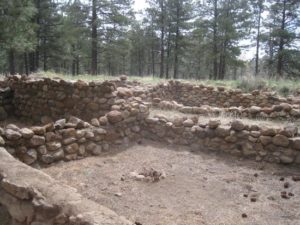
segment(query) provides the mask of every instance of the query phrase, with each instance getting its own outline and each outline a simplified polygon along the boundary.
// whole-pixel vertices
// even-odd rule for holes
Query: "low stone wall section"
[[[207,123],[200,122],[196,116],[191,119],[184,117],[179,117],[171,121],[167,118],[160,116],[156,117],[147,118],[143,127],[143,136],[149,138],[171,144],[178,144],[191,146],[193,150],[198,151],[205,150],[218,151],[227,153],[241,157],[249,158],[253,158],[258,161],[266,161],[271,163],[296,164],[300,165],[300,139],[297,127],[289,126],[282,129],[269,128],[259,127],[255,125],[249,126],[244,124],[239,120],[232,121],[231,124],[223,124],[218,120],[212,120]]]
[[[13,98],[13,91],[8,87],[3,87],[5,88],[0,88],[0,121],[2,121],[8,118],[8,116],[13,114],[14,113]]]
[[[119,216],[114,212],[105,207],[84,198],[73,188],[62,184],[40,171],[32,168],[16,160],[4,149],[0,147],[0,204],[4,206],[8,211],[11,217],[11,224],[18,225],[94,225],[99,224],[112,225],[134,225],[124,218]]]
[[[41,78],[42,79],[13,76],[4,81],[9,88],[14,91],[13,102],[16,116],[25,118],[29,118],[39,122],[42,117],[48,116],[53,119],[65,118],[72,115],[85,120],[101,116],[110,111],[111,107],[114,103],[116,96],[114,92],[116,88],[113,82],[90,82],[78,81],[74,82],[57,79]]]
[[[154,98],[152,102],[153,107],[165,110],[175,110],[182,113],[189,114],[193,114],[211,116],[225,114],[242,117],[249,118],[260,118],[277,119],[294,120],[298,120],[300,117],[300,105],[296,104],[292,105],[287,103],[281,103],[278,105],[274,105],[271,107],[264,107],[264,108],[256,106],[251,106],[250,108],[236,107],[222,108],[205,105],[199,107],[195,106],[185,106],[174,101],[170,101],[162,100],[158,98]]]
[[[79,159],[93,155],[100,155],[104,152],[109,151],[111,145],[127,144],[132,140],[137,140],[140,135],[140,125],[144,119],[148,116],[149,111],[147,106],[140,102],[131,100],[130,102],[121,102],[120,105],[115,105],[113,110],[101,117],[92,119],[90,123],[84,121],[78,118],[73,116],[68,119],[61,119],[53,123],[50,123],[43,126],[36,126],[28,128],[20,128],[13,124],[10,124],[5,127],[0,129],[0,145],[4,146],[11,154],[26,164],[34,166],[47,165],[62,160],[67,161]]]
[[[246,108],[250,108],[252,106],[267,107],[271,107],[274,105],[279,105],[280,103],[299,104],[299,100],[291,98],[285,98],[274,95],[274,93],[266,92],[254,91],[251,93],[244,93],[240,90],[227,90],[223,87],[216,88],[211,86],[197,85],[192,84],[188,83],[183,83],[179,81],[169,81],[168,83],[160,84],[152,88],[149,92],[150,98],[159,98],[163,100],[175,101],[186,106],[198,106],[207,105],[224,108],[233,107],[237,107],[241,106]]]

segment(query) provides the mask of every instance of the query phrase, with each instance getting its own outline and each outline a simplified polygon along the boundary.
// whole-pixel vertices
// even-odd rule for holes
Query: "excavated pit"
[[[103,157],[89,158],[67,163],[60,163],[43,171],[59,181],[75,188],[85,197],[109,208],[132,221],[145,225],[176,225],[180,224],[195,225],[214,225],[219,224],[230,225],[234,224],[245,225],[261,224],[284,225],[299,225],[300,218],[299,209],[300,183],[292,180],[292,176],[299,174],[299,168],[288,167],[275,165],[258,163],[247,160],[241,160],[222,154],[211,152],[195,152],[186,147],[170,146],[149,141],[145,141],[140,145],[130,146],[126,151],[115,151]],[[138,172],[150,168],[165,173],[165,178],[155,182],[131,176],[132,172]],[[288,192],[288,199],[283,198],[281,192]],[[286,183],[290,184],[288,188],[284,188]]]

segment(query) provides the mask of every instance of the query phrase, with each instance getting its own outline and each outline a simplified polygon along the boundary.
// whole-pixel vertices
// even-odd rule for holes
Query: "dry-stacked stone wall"
[[[191,114],[196,114],[201,115],[212,116],[224,114],[241,117],[252,118],[262,118],[275,119],[296,120],[300,118],[300,105],[298,104],[281,103],[278,105],[274,105],[271,107],[265,107],[251,106],[250,108],[236,107],[222,108],[216,107],[212,107],[207,105],[199,106],[185,106],[174,101],[170,101],[162,100],[159,98],[154,98],[152,102],[153,107],[158,108],[165,110],[176,110],[182,113]]]
[[[58,79],[50,79],[46,78],[36,79],[27,79],[23,77],[14,76],[5,81],[14,92],[13,102],[16,116],[20,117],[29,118],[38,121],[43,117],[47,116],[53,119],[57,119],[67,117],[71,115],[79,117],[79,118],[88,120],[94,117],[98,117],[110,111],[111,107],[114,103],[116,97],[114,93],[116,89],[115,85],[111,82],[105,82],[101,83],[93,82],[88,83],[83,81],[71,82]]]
[[[150,94],[152,98],[159,98],[163,100],[174,100],[183,105],[188,106],[198,106],[207,105],[224,108],[233,107],[242,107],[249,108],[252,106],[267,107],[271,107],[274,105],[278,105],[281,103],[299,104],[300,103],[290,98],[286,98],[275,96],[271,93],[255,91],[251,93],[244,93],[240,90],[227,90],[223,87],[214,88],[209,86],[199,85],[195,85],[188,83],[184,83],[177,81],[170,81],[170,82],[158,85],[152,88]]]
[[[0,121],[6,120],[8,116],[13,114],[14,113],[13,100],[13,91],[8,87],[3,87],[5,88],[0,88]]]
[[[18,225],[94,225],[98,224],[113,225],[131,225],[134,224],[119,216],[114,212],[92,201],[83,198],[75,189],[57,182],[49,176],[42,172],[27,166],[13,158],[4,148],[0,148],[0,200],[0,204],[4,206],[10,214],[11,224]]]
[[[275,163],[292,164],[292,163],[300,165],[300,139],[297,127],[291,126],[280,129],[260,127],[256,125],[249,126],[238,120],[234,120],[231,124],[224,125],[218,120],[212,120],[207,123],[200,122],[197,117],[190,118],[184,117],[179,117],[173,120],[167,118],[162,116],[159,116],[146,119],[143,129],[143,136],[149,138],[173,144],[190,145],[192,149],[197,151],[206,150],[219,151],[247,158],[251,157],[259,161],[265,161]]]
[[[129,102],[120,101],[120,105],[113,105],[114,110],[99,118],[93,118],[90,123],[84,121],[76,117],[72,116],[68,119],[61,119],[43,126],[36,126],[28,128],[20,128],[13,124],[10,124],[5,127],[0,129],[0,144],[6,148],[11,154],[26,164],[34,166],[46,165],[62,160],[67,161],[80,159],[91,155],[96,156],[109,151],[111,145],[127,144],[131,141],[140,139],[140,127],[141,121],[147,117],[149,112],[147,106],[133,99]]]

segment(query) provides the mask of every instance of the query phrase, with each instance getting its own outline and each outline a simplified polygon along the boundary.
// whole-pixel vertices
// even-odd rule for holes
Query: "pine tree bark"
[[[29,73],[29,69],[28,60],[28,55],[25,51],[24,56],[24,65],[25,73],[28,77]]]
[[[180,32],[179,28],[180,18],[180,5],[179,0],[177,0],[176,3],[176,34],[175,39],[174,56],[174,72],[173,76],[175,80],[176,79],[178,78],[178,62],[179,40]]]
[[[13,49],[10,49],[8,54],[9,54],[8,58],[9,64],[9,69],[10,75],[14,75],[16,74],[15,65],[15,53]]]
[[[166,65],[166,79],[169,79],[169,70],[170,62],[171,46],[171,25],[169,25],[168,31],[167,46],[167,57],[166,62],[167,60]]]
[[[260,42],[261,30],[260,32],[261,26],[261,19],[262,9],[262,5],[260,5],[259,8],[258,20],[257,29],[256,46],[256,50],[255,67],[255,76],[257,76],[259,72],[259,56],[260,46]]]
[[[92,29],[92,44],[91,61],[91,73],[92,75],[96,75],[97,73],[97,60],[98,54],[97,49],[98,45],[97,34],[97,19],[96,0],[92,0],[92,19],[91,23]]]
[[[278,77],[282,77],[283,73],[283,60],[284,42],[284,38],[281,34],[280,39],[278,54],[277,72],[277,74],[280,76]],[[288,0],[284,0],[283,3],[282,17],[281,22],[281,31],[283,32],[285,30],[286,18],[286,1]]]
[[[41,7],[40,0],[36,0],[35,3],[37,9],[36,22],[36,23],[38,27],[37,32],[36,36],[37,34],[37,42],[38,40],[35,52],[34,62],[35,66],[34,67],[34,71],[38,70],[39,68],[39,64],[40,48],[39,44],[40,38],[40,15],[41,11],[40,13]]]
[[[217,57],[218,53],[217,34],[217,28],[218,10],[218,0],[214,0],[214,14],[213,31],[213,79],[216,80],[218,76],[218,61]]]
[[[164,67],[165,61],[164,63],[165,55],[164,41],[165,37],[165,9],[164,0],[160,0],[161,19],[160,24],[161,24],[161,28],[160,45],[160,54],[161,52],[160,61],[160,78],[163,78],[164,76]]]

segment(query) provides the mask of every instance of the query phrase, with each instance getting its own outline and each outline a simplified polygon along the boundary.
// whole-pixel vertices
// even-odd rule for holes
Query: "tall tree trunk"
[[[28,55],[29,72],[35,72],[35,52],[30,52]]]
[[[76,75],[79,75],[80,73],[80,60],[78,56],[77,55],[76,62]]]
[[[40,32],[41,34],[40,27],[41,23],[40,22],[40,14],[41,6],[40,1],[42,0],[36,0],[35,3],[37,9],[36,22],[36,23],[38,27],[37,32],[36,36],[37,34],[37,46],[36,46],[34,62],[35,63],[34,70],[35,71],[39,69],[39,62],[40,52],[40,48],[39,43],[41,38],[40,37]]]
[[[166,79],[169,79],[169,70],[170,62],[171,46],[171,25],[169,25],[168,31],[167,46],[167,52],[166,67]]]
[[[174,72],[173,76],[175,80],[176,79],[178,78],[178,58],[179,44],[180,32],[179,28],[180,12],[180,5],[179,0],[177,0],[176,3],[176,33],[175,40],[174,57]]]
[[[218,60],[217,58],[218,52],[217,33],[218,25],[217,27],[218,11],[218,0],[214,0],[214,14],[213,31],[213,76],[214,80],[216,80],[218,76]]]
[[[222,48],[220,56],[219,69],[219,74],[218,79],[223,80],[224,80],[226,72],[226,52],[227,46],[227,42],[226,39],[222,45]]]
[[[258,20],[257,29],[256,46],[256,51],[255,68],[255,76],[257,76],[259,72],[259,57],[260,45],[260,41],[261,31],[260,33],[261,25],[261,19],[262,9],[262,5],[260,5],[259,8]]]
[[[160,62],[160,78],[163,78],[164,76],[164,68],[165,50],[164,46],[165,30],[165,9],[164,0],[160,0],[161,19],[160,24],[161,22],[161,27],[160,46],[161,59]]]
[[[277,72],[277,73],[281,78],[282,76],[283,64],[283,60],[284,42],[284,38],[281,34],[280,39],[278,54]],[[281,31],[282,33],[285,29],[286,19],[286,1],[288,0],[284,0],[283,3],[282,17],[281,24]]]
[[[28,60],[28,55],[25,51],[24,56],[24,65],[25,73],[28,77],[29,73],[29,69]]]
[[[46,71],[47,71],[47,51],[45,47],[46,43],[46,35],[43,39],[43,46],[44,44],[43,53],[43,70]]]
[[[152,72],[152,76],[154,77],[156,72],[155,69],[155,53],[154,46],[154,42],[152,39],[151,50],[151,58]]]
[[[75,76],[76,74],[76,61],[75,50],[75,46],[73,43],[72,48],[72,75]]]
[[[9,69],[10,75],[14,75],[16,74],[15,65],[15,53],[13,49],[10,49],[9,52],[8,60],[9,62]]]
[[[92,75],[96,75],[97,73],[97,49],[98,45],[97,34],[97,19],[96,0],[92,0],[92,19],[91,23],[92,29],[92,45],[91,62],[91,73]]]

